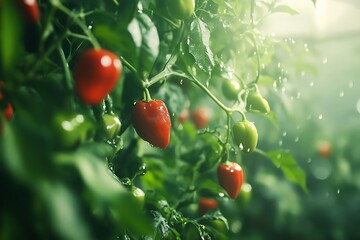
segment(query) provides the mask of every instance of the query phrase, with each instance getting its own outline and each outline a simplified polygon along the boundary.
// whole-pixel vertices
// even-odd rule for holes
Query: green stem
[[[65,39],[67,35],[67,31],[64,31],[56,40],[40,57],[41,58],[37,60],[32,68],[29,72],[26,77],[26,79],[31,79],[33,78],[35,73],[40,66],[42,66],[44,60],[59,46],[63,39]]]
[[[153,15],[151,14],[153,14],[161,18],[167,22],[171,25],[176,28],[178,28],[181,26],[170,19],[168,18],[167,18],[160,14],[155,11],[147,9],[146,9],[141,10],[145,13]]]
[[[69,32],[68,35],[72,37],[85,40],[90,41],[90,38],[87,36],[82,35],[80,34]]]
[[[58,45],[57,50],[58,52],[63,65],[63,67],[65,78],[65,82],[67,89],[69,92],[69,94],[72,90],[73,84],[73,82],[70,70],[69,71],[69,66],[64,53],[63,49]],[[69,99],[70,104],[71,106],[72,98]]]
[[[49,14],[47,16],[46,21],[44,25],[44,29],[42,35],[41,34],[40,45],[40,52],[42,52],[44,48],[44,44],[46,39],[49,34],[53,29],[50,27],[52,26],[51,23],[54,17],[55,9],[52,5],[49,11]]]
[[[145,87],[144,90],[144,98],[146,102],[150,102],[152,99],[149,91],[148,88]]]
[[[168,77],[171,72],[171,71],[167,66],[165,69],[153,77],[148,81],[144,82],[144,87],[147,88],[158,82],[167,77]]]
[[[112,100],[110,96],[111,95],[107,95],[104,101],[105,103],[105,112],[109,114],[113,114],[112,108],[113,106]]]
[[[253,83],[257,83],[260,77],[261,73],[260,58],[259,54],[257,41],[254,35],[252,35],[253,37],[255,49],[255,51],[257,59],[257,69],[256,78]]]
[[[81,19],[63,5],[62,5],[60,1],[56,0],[52,0],[51,2],[55,8],[56,8],[63,12],[67,15],[72,19],[74,20],[74,21],[82,30],[89,38],[90,42],[91,42],[95,49],[100,49],[101,47],[99,43],[93,34],[90,30],[84,23],[84,22],[80,20]]]
[[[255,0],[252,0],[251,3],[251,7],[250,12],[251,10],[250,15],[250,20],[251,26],[254,26],[254,16],[255,4]]]
[[[136,69],[125,59],[121,56],[120,55],[120,59],[123,65],[125,65],[134,75],[139,76],[139,75]]]

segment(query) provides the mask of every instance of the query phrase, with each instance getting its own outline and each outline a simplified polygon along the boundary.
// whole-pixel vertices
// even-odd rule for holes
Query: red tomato
[[[113,53],[109,51],[102,49],[90,49],[81,54],[75,65],[74,71],[75,87],[78,95],[85,103],[94,105],[99,103],[112,91],[120,77],[122,72],[122,66],[121,62],[117,56]]]
[[[243,171],[240,165],[235,162],[226,162],[228,163],[223,163],[219,165],[217,172],[219,184],[223,187],[231,198],[234,199],[238,196],[239,193],[244,180],[244,176]]]
[[[178,118],[179,122],[182,123],[183,123],[188,119],[189,115],[189,109],[187,108],[185,108],[180,114]]]
[[[198,108],[194,110],[193,111],[191,115],[191,119],[195,125],[197,129],[199,129],[203,128],[207,126],[209,122],[209,111],[205,108]]]
[[[163,149],[167,147],[170,141],[170,137],[171,121],[166,105],[160,100],[152,100],[148,102],[144,101],[137,101],[132,111],[132,123],[138,135],[144,140],[148,142],[152,145],[159,148]]]
[[[319,155],[324,158],[329,158],[331,154],[332,150],[331,152],[331,146],[330,142],[326,141],[323,142],[319,145],[318,152]]]
[[[7,121],[10,121],[12,119],[13,113],[13,108],[11,104],[9,102],[7,106],[3,111],[4,115]]]
[[[34,24],[38,24],[40,20],[40,13],[38,5],[37,0],[18,0],[19,5],[23,15],[24,19],[29,22]]]
[[[199,206],[198,208],[199,216],[201,216],[205,214],[212,209],[217,209],[218,207],[218,201],[216,199],[206,198],[200,198],[199,201]]]

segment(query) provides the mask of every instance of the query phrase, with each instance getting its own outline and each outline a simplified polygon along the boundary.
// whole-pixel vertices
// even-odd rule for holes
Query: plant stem
[[[53,5],[55,7],[66,14],[67,15],[72,19],[74,20],[74,21],[83,31],[89,38],[90,42],[91,42],[95,49],[100,49],[101,47],[99,43],[93,34],[83,21],[82,22],[78,16],[77,16],[67,8],[63,5],[57,0],[52,0],[51,2]]]
[[[123,64],[124,65],[134,74],[139,77],[139,75],[136,69],[125,59],[121,56],[120,55],[120,59]]]

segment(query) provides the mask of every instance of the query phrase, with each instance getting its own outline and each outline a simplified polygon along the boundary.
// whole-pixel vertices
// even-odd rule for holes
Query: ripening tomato
[[[93,105],[99,103],[112,91],[120,77],[122,72],[122,66],[121,62],[117,56],[113,53],[109,51],[102,49],[91,49],[82,53],[75,64],[74,73],[75,87],[78,95],[85,103]]]
[[[320,143],[318,147],[318,153],[321,157],[325,158],[329,158],[331,154],[332,150],[331,152],[331,143],[327,141],[324,141]]]
[[[180,114],[178,118],[178,119],[181,124],[183,123],[188,119],[189,115],[189,109],[187,108],[185,108]]]
[[[218,207],[218,201],[216,199],[210,198],[205,198],[203,197],[199,199],[198,209],[198,213],[200,217],[201,216],[205,214],[209,211],[213,209],[217,209]]]
[[[197,129],[201,129],[206,127],[207,126],[209,122],[210,116],[208,109],[201,107],[192,111],[191,115],[191,119],[195,125]]]

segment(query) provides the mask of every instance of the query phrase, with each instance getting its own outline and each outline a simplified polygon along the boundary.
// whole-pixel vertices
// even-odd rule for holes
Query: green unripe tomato
[[[233,125],[232,132],[233,130],[233,138],[235,143],[243,152],[248,153],[252,152],[256,147],[258,139],[258,133],[256,128],[254,124],[253,123],[246,120],[241,121],[237,122]]]
[[[225,97],[229,100],[233,100],[237,99],[240,89],[240,85],[237,81],[231,80],[227,80],[227,79],[223,81],[222,86],[222,90]]]
[[[107,139],[110,140],[115,139],[113,138],[117,136],[121,127],[121,123],[118,117],[114,115],[110,114],[104,114],[102,117],[104,122],[105,128],[105,134]]]
[[[92,129],[92,124],[86,120],[85,116],[81,114],[69,113],[58,113],[53,120],[53,126],[55,130],[55,138],[57,141],[58,147],[68,149],[74,147],[79,144],[83,143],[87,138],[91,129]]]
[[[192,15],[193,15],[195,8],[195,0],[166,0],[167,2],[167,6],[169,14],[174,18],[177,19],[183,20]]]
[[[248,183],[244,183],[240,191],[239,195],[238,200],[240,204],[243,208],[247,207],[248,203],[249,204],[252,194],[252,186]]]
[[[145,194],[140,188],[133,186],[132,185],[131,192],[132,194],[135,198],[137,202],[141,208],[144,206],[145,202]]]
[[[267,113],[270,111],[270,107],[266,99],[262,97],[260,93],[258,92],[250,92],[248,96],[247,97],[246,109],[247,111],[256,112]]]

